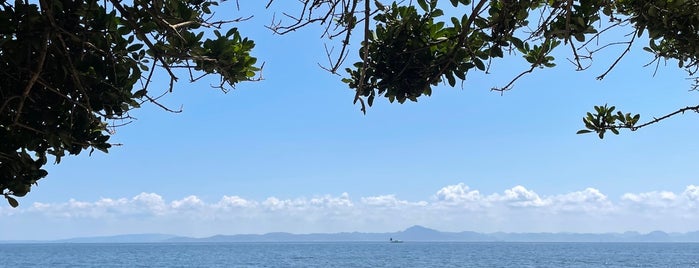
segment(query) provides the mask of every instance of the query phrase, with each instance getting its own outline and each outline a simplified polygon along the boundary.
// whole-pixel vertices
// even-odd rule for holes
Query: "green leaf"
[[[142,89],[140,90],[139,90],[133,93],[133,97],[136,98],[140,98],[146,95],[147,91],[146,89]]]
[[[454,25],[454,29],[456,32],[460,32],[461,28],[461,25],[459,21],[456,17],[451,17],[451,21]]]
[[[12,197],[11,197],[7,195],[5,195],[5,197],[7,200],[10,206],[14,208],[18,207],[19,205],[18,201]]]
[[[435,9],[437,5],[438,0],[431,0],[430,3],[430,7],[431,9]]]
[[[617,116],[616,116],[619,121],[623,123],[626,123],[626,119],[621,111],[618,111],[617,114]]]
[[[385,10],[385,6],[377,0],[374,1],[374,2],[378,10]]]
[[[612,14],[612,10],[609,6],[605,6],[603,9],[603,14],[607,16],[610,16]]]
[[[418,4],[422,10],[427,12],[429,10],[428,3],[427,5],[426,0],[417,0]]]
[[[482,60],[478,59],[480,58],[475,58],[474,57],[473,62],[478,69],[482,71],[485,71],[485,65]]]
[[[643,24],[639,24],[635,27],[637,27],[637,37],[641,37],[645,29],[645,25]]]
[[[431,96],[432,92],[432,91],[431,87],[427,86],[423,92],[423,94],[427,96]]]
[[[131,29],[130,29],[126,27],[122,26],[117,29],[117,33],[120,35],[125,35],[129,33],[130,33]],[[129,37],[132,38],[133,38],[133,36]]]
[[[127,49],[127,51],[132,52],[132,51],[136,51],[140,49],[145,45],[142,44],[134,44],[130,46]]]
[[[577,134],[583,134],[593,132],[590,130],[580,130],[575,133]]]
[[[523,43],[520,39],[515,37],[511,37],[510,40],[510,41],[515,47],[515,48],[519,49],[523,49]]]
[[[452,87],[454,87],[456,84],[455,78],[453,74],[454,73],[448,72],[444,74],[445,75],[448,81],[448,84]]]
[[[466,73],[465,72],[459,71],[458,70],[453,73],[460,79],[463,80],[465,80],[466,76]]]

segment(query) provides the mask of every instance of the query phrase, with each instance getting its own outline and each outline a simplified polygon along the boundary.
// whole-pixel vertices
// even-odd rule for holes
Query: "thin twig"
[[[627,47],[623,52],[604,73],[596,78],[598,80],[602,80],[616,65],[625,55],[625,54],[629,52],[632,45],[637,35],[638,30],[635,30],[634,34],[632,35],[632,39],[628,42],[628,46]]]

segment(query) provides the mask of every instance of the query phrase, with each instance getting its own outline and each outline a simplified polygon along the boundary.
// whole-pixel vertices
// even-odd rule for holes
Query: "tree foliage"
[[[230,22],[221,21],[213,22],[207,19],[217,2],[199,0],[179,1],[173,0],[147,1],[135,0],[129,5],[117,0],[107,1],[42,0],[37,3],[19,0],[12,3],[2,0],[0,5],[0,123],[0,191],[13,207],[18,204],[11,196],[24,196],[38,180],[48,175],[43,168],[51,154],[57,164],[65,154],[77,155],[87,149],[107,152],[110,147],[110,123],[129,118],[129,111],[140,106],[144,101],[156,102],[157,97],[152,97],[148,89],[154,70],[161,69],[168,73],[171,79],[169,92],[177,78],[173,70],[180,68],[189,71],[191,81],[207,74],[218,74],[221,78],[221,87],[252,79],[258,69],[255,65],[256,59],[249,54],[254,45],[253,41],[243,38],[235,27],[223,33],[216,31],[212,34],[205,33],[208,28],[218,28]]]
[[[570,51],[568,59],[579,70],[586,70],[592,63],[593,57],[601,50],[619,47],[623,48],[617,58],[608,61],[608,69],[596,78],[603,79],[630,50],[639,37],[645,35],[649,43],[642,49],[651,53],[656,64],[663,60],[675,60],[680,68],[685,69],[694,80],[693,90],[699,83],[695,75],[699,64],[699,1],[693,0],[524,0],[520,1],[502,0],[421,0],[386,3],[381,1],[352,1],[336,0],[314,1],[306,0],[302,14],[286,25],[278,23],[271,26],[281,34],[312,23],[326,24],[328,38],[344,34],[343,48],[328,69],[336,73],[347,56],[347,41],[355,28],[363,28],[364,36],[359,52],[360,60],[345,70],[349,76],[343,79],[356,92],[355,102],[360,102],[363,111],[372,104],[377,96],[383,96],[391,102],[417,101],[423,95],[431,96],[434,86],[444,83],[454,87],[458,80],[464,80],[469,72],[491,72],[492,62],[507,56],[521,56],[530,66],[503,86],[491,90],[502,92],[510,90],[519,78],[538,69],[556,67],[553,51],[563,49]],[[578,133],[596,132],[602,139],[607,130],[616,134],[623,128],[635,130],[648,124],[638,124],[639,115],[607,113],[615,109],[599,106],[584,118],[586,129]],[[617,39],[618,35],[605,35],[613,29],[626,31],[625,39]],[[670,114],[674,115],[687,111],[699,112],[699,106],[687,107]],[[650,125],[660,120],[651,120]],[[363,11],[359,6],[363,2]]]
[[[221,76],[220,88],[253,79],[259,69],[250,53],[255,44],[241,35],[230,23],[242,20],[210,21],[212,10],[219,2],[208,0],[137,0],[127,3],[118,0],[98,1],[42,0],[37,3],[0,0],[0,120],[0,191],[14,207],[18,203],[11,196],[24,196],[38,180],[46,176],[45,166],[51,154],[57,163],[65,154],[78,154],[88,149],[106,151],[110,148],[110,130],[117,121],[129,118],[129,111],[146,102],[157,103],[158,95],[152,95],[149,86],[154,70],[166,72],[171,79],[168,93],[178,79],[174,70],[182,69],[192,82],[210,73]],[[699,63],[699,1],[693,0],[441,0],[388,1],[370,0],[300,0],[297,13],[283,11],[284,20],[275,20],[267,27],[276,33],[286,34],[311,25],[324,26],[324,37],[339,41],[339,50],[327,49],[329,63],[324,69],[346,76],[341,80],[356,92],[354,103],[359,102],[364,113],[378,96],[402,103],[431,95],[434,87],[441,84],[455,86],[471,72],[492,72],[494,61],[506,57],[521,57],[529,66],[507,83],[491,90],[502,92],[510,90],[518,79],[538,69],[556,67],[555,50],[569,51],[568,61],[578,70],[586,70],[599,51],[615,47],[621,48],[618,57],[608,60],[608,69],[597,77],[602,80],[643,36],[649,43],[642,49],[652,54],[654,64],[664,60],[673,60],[695,80],[694,90],[699,82],[695,76]],[[577,133],[595,132],[601,139],[609,131],[616,134],[623,128],[634,130],[686,111],[699,112],[699,106],[684,108],[646,123],[639,123],[640,116],[617,111],[615,106],[598,106],[583,118],[585,129]],[[355,34],[359,36],[358,62],[347,64]],[[627,36],[607,35],[611,29],[626,31]],[[270,0],[265,7],[275,9],[275,0]]]

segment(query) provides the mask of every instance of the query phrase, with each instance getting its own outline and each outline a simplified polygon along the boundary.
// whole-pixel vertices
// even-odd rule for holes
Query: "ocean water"
[[[699,267],[699,243],[439,243],[407,242],[403,243],[357,242],[337,243],[192,243],[170,244],[161,243],[125,244],[0,244],[0,267]]]

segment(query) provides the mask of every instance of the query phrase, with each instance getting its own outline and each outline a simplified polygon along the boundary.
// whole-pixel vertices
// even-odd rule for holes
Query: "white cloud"
[[[503,195],[494,194],[489,197],[489,199],[496,201],[502,202],[510,206],[519,207],[540,207],[549,204],[548,200],[542,200],[536,192],[529,190],[522,186],[518,185],[510,189],[505,190]]]
[[[270,197],[263,201],[262,203],[263,207],[273,211],[278,210],[288,209],[294,207],[294,202],[291,200],[281,200],[275,197]]]
[[[568,203],[602,203],[607,202],[607,196],[603,194],[598,190],[593,188],[586,188],[585,190],[581,191],[572,192],[567,194],[556,196],[555,199],[561,202]]]
[[[439,190],[435,196],[435,198],[438,202],[442,202],[445,204],[467,206],[474,206],[487,205],[483,198],[478,190],[471,190],[466,184],[461,183],[454,185],[449,185]]]
[[[260,212],[271,213],[275,212],[288,214],[289,213],[295,214],[304,213],[331,213],[336,214],[334,211],[352,209],[354,205],[350,198],[348,193],[344,193],[337,197],[329,195],[319,196],[311,198],[281,199],[274,197],[269,197],[257,205],[257,203],[248,201],[249,204],[253,204],[260,209]]]
[[[687,222],[687,220],[699,218],[699,186],[693,185],[688,185],[682,193],[675,193],[668,191],[653,191],[641,193],[627,193],[622,195],[620,205],[625,211],[638,211],[646,215],[645,218],[661,218],[665,217],[670,218],[677,217],[682,222]]]
[[[161,196],[154,193],[142,193],[132,198],[133,203],[137,206],[142,208],[146,211],[150,211],[155,214],[159,215],[167,212],[167,205],[164,200]]]
[[[384,195],[368,197],[362,197],[361,200],[362,203],[369,206],[387,208],[399,208],[413,206],[426,206],[428,203],[424,201],[415,202],[411,202],[404,200],[399,200],[395,195],[392,194],[388,195]]]
[[[180,200],[176,200],[171,203],[171,207],[176,210],[196,210],[201,208],[205,206],[204,202],[196,196],[192,195],[190,195]]]
[[[651,191],[653,192],[637,193],[638,194],[628,193],[624,194],[621,198],[621,200],[626,202],[632,204],[645,207],[669,207],[674,206],[677,200],[677,197],[674,193],[666,191]]]
[[[447,203],[458,204],[469,203],[474,202],[478,202],[482,201],[482,199],[479,191],[475,190],[470,190],[468,186],[463,183],[458,183],[460,184],[446,186],[439,190],[436,194],[436,199]]]
[[[253,208],[259,205],[258,204],[258,203],[254,201],[247,200],[238,196],[223,196],[221,200],[215,205],[216,207],[224,209],[241,208]]]
[[[309,200],[310,205],[317,207],[330,208],[353,207],[354,205],[350,199],[348,193],[344,192],[338,197],[334,197],[327,195],[320,197],[313,198]]]
[[[581,211],[590,212],[611,211],[614,207],[612,202],[608,200],[607,196],[601,193],[598,189],[590,188],[586,188],[585,190],[568,193],[551,197],[548,202],[557,210],[572,212]]]
[[[0,205],[0,229],[18,225],[11,222],[28,221],[74,229],[75,234],[90,229],[106,232],[117,230],[134,233],[145,232],[169,232],[178,234],[203,236],[221,233],[260,233],[277,231],[298,232],[377,231],[394,231],[415,224],[451,231],[471,230],[484,232],[507,231],[559,231],[602,232],[631,230],[650,231],[657,229],[668,231],[699,231],[699,225],[691,224],[699,221],[699,186],[689,185],[682,192],[654,191],[639,193],[625,193],[614,201],[595,187],[546,197],[519,185],[498,193],[484,194],[461,183],[439,188],[428,200],[405,200],[394,194],[360,197],[355,203],[348,193],[286,199],[271,197],[258,201],[228,194],[218,200],[208,201],[194,195],[169,201],[155,193],[141,193],[133,197],[103,198],[94,201],[70,200],[60,203],[41,203],[25,204],[15,209]]]

